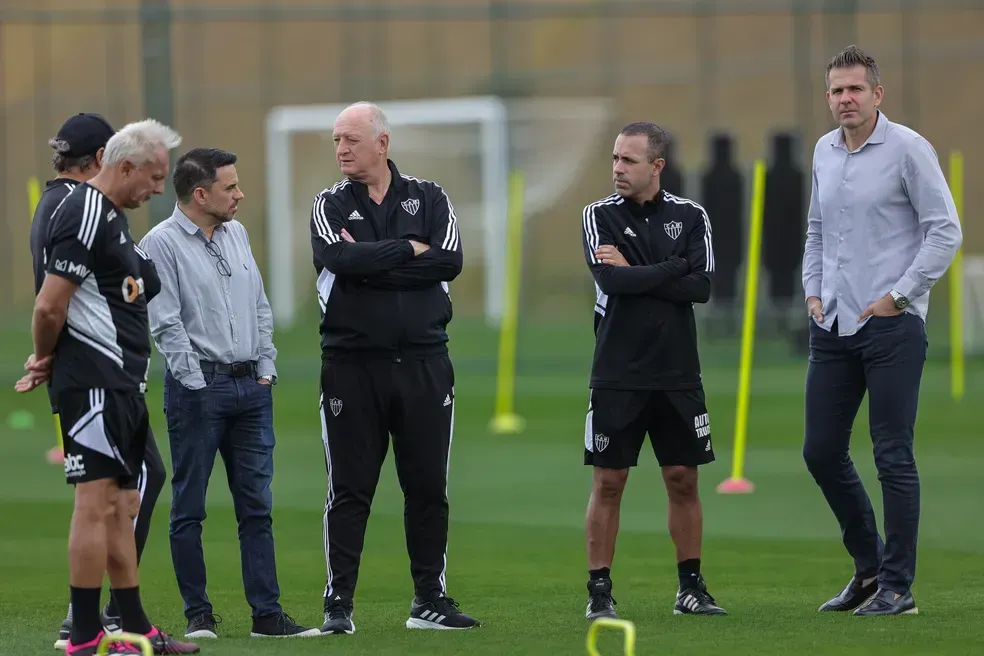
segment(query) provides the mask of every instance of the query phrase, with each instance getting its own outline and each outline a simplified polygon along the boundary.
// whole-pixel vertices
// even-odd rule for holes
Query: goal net
[[[489,322],[497,322],[501,315],[505,270],[509,173],[520,169],[525,176],[524,216],[527,220],[549,207],[575,184],[587,163],[597,154],[598,139],[609,127],[611,108],[606,98],[504,99],[492,96],[424,99],[379,103],[389,120],[392,132],[390,155],[402,173],[437,182],[447,191],[455,207],[466,258],[462,278],[477,282],[468,296],[481,304],[477,311]],[[312,265],[309,225],[310,212],[315,195],[339,179],[332,140],[332,127],[346,104],[277,106],[267,116],[267,220],[269,295],[277,326],[290,328],[299,310],[316,299],[314,270]]]

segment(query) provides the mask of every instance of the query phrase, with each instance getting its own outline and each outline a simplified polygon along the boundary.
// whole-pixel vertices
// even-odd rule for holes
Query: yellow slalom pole
[[[961,248],[957,252],[949,269],[950,342],[951,364],[951,395],[954,401],[959,401],[964,397],[965,386],[964,322],[963,317],[964,291],[963,276],[963,253]],[[950,177],[949,183],[958,217],[966,225],[963,208],[964,175],[963,158],[961,151],[953,151],[950,155],[949,169]]]
[[[748,415],[755,332],[755,321],[757,308],[758,282],[761,251],[766,169],[766,162],[760,158],[755,161],[749,240],[746,263],[745,301],[742,334],[739,379],[735,424],[733,465],[731,477],[718,485],[717,492],[727,494],[751,493],[755,486],[743,476],[747,434]]]
[[[523,430],[524,420],[515,413],[516,353],[517,347],[519,291],[521,283],[522,253],[522,234],[524,219],[524,175],[520,170],[510,173],[507,224],[507,234],[503,310],[500,324],[496,402],[494,415],[490,423],[490,430],[495,433],[517,433]]]
[[[27,186],[27,190],[29,206],[29,213],[32,223],[35,210],[40,201],[41,193],[40,180],[35,176],[33,176],[28,179]]]

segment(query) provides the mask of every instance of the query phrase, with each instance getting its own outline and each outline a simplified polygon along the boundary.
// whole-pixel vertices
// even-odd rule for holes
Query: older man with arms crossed
[[[470,629],[480,624],[446,595],[448,516],[447,480],[454,419],[454,371],[447,347],[447,327],[453,313],[447,285],[462,271],[462,248],[454,209],[445,191],[435,183],[403,175],[389,158],[390,132],[385,114],[372,103],[357,103],[340,113],[334,125],[336,157],[344,179],[316,196],[311,217],[311,237],[322,318],[320,329],[322,353],[322,425],[328,481],[324,528],[327,574],[322,632],[334,634],[354,633],[353,604],[368,517],[391,434],[397,471],[405,499],[405,531],[415,594],[405,626],[411,629]]]
[[[854,577],[841,593],[820,607],[820,611],[854,611],[855,615],[913,614],[918,611],[910,589],[915,575],[920,502],[920,488],[913,447],[919,388],[927,350],[925,323],[931,286],[946,272],[963,239],[954,203],[932,145],[913,130],[892,122],[878,109],[884,94],[875,60],[853,45],[835,56],[826,68],[827,100],[839,127],[818,140],[814,154],[812,191],[803,266],[803,282],[810,320],[810,354],[806,385],[806,410],[803,455],[808,468],[840,524],[844,544],[854,561]],[[866,390],[869,396],[869,419],[875,462],[883,493],[885,542],[879,535],[873,508],[848,452],[852,427]]]
[[[238,525],[245,596],[252,610],[252,637],[290,637],[320,635],[320,631],[300,626],[280,607],[271,512],[274,445],[272,386],[276,381],[275,350],[272,340],[272,314],[244,226],[233,218],[244,196],[239,187],[235,154],[216,149],[196,148],[179,157],[173,176],[178,201],[172,216],[150,230],[140,244],[154,260],[161,278],[161,292],[149,306],[151,333],[166,362],[164,411],[167,419],[173,471],[170,537],[173,563],[188,622],[186,637],[215,638],[218,619],[206,594],[206,571],[201,538],[207,487],[217,451],[224,461]]]

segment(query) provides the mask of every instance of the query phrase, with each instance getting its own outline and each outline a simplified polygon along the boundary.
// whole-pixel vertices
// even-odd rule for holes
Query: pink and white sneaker
[[[106,634],[105,631],[100,631],[98,635],[92,640],[82,644],[74,645],[70,638],[65,646],[66,652],[66,656],[95,656],[101,641]],[[114,642],[109,645],[107,654],[112,656],[127,655],[137,655],[141,654],[140,649],[134,645],[128,643],[118,642]]]

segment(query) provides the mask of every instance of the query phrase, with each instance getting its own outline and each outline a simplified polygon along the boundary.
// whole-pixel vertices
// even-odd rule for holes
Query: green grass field
[[[820,617],[815,608],[842,588],[852,573],[835,522],[800,457],[805,362],[766,353],[754,373],[746,473],[758,489],[749,497],[716,495],[715,486],[729,475],[737,377],[735,345],[709,345],[702,355],[717,462],[701,470],[705,525],[703,568],[713,594],[731,615],[719,618],[673,617],[671,608],[677,581],[672,547],[665,530],[665,497],[650,450],[629,478],[613,575],[619,612],[638,627],[637,654],[970,654],[984,650],[984,515],[984,446],[980,423],[984,368],[979,361],[968,368],[967,397],[960,405],[950,401],[946,363],[931,361],[924,378],[917,435],[917,454],[922,478],[923,509],[916,595],[921,615],[895,618]],[[504,654],[585,654],[585,562],[582,524],[591,474],[581,463],[592,333],[587,325],[523,329],[516,409],[528,421],[524,434],[497,436],[487,430],[494,400],[495,334],[460,320],[450,330],[457,369],[457,418],[450,479],[452,511],[448,574],[449,592],[485,624],[474,632],[409,632],[403,627],[412,593],[402,526],[402,504],[391,455],[386,463],[369,526],[356,603],[357,635],[259,643],[249,639],[249,610],[243,598],[235,522],[221,464],[213,474],[205,536],[210,596],[223,619],[220,641],[203,643],[203,654]],[[45,464],[44,453],[54,438],[42,391],[24,397],[11,391],[31,344],[25,330],[3,333],[1,419],[21,408],[34,413],[35,427],[16,430],[4,424],[0,485],[0,654],[48,654],[68,600],[66,538],[72,498],[60,468]],[[326,486],[317,409],[319,360],[315,324],[308,320],[302,330],[277,335],[281,383],[275,390],[277,438],[274,523],[283,606],[300,622],[319,626],[324,575],[321,517]],[[143,598],[152,619],[174,634],[183,634],[184,621],[168,550],[167,526],[170,486],[165,487],[141,570]],[[866,406],[861,409],[854,444],[856,458],[880,516],[880,496],[872,465]],[[149,398],[155,429],[169,464],[158,383]],[[604,632],[599,646],[605,654],[621,653],[620,637]]]

